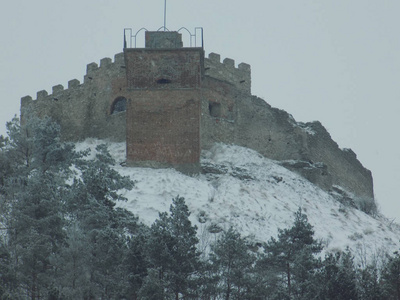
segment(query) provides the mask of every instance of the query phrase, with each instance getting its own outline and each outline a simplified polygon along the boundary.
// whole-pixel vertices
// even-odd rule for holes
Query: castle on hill
[[[211,53],[205,58],[201,31],[201,45],[192,45],[192,36],[197,42],[198,36],[189,33],[190,45],[183,46],[181,31],[145,31],[145,48],[137,48],[125,40],[123,53],[116,54],[113,61],[109,58],[101,58],[100,65],[90,62],[82,84],[77,79],[69,80],[66,90],[62,85],[53,86],[51,94],[44,90],[37,92],[36,101],[29,96],[21,98],[21,114],[28,106],[39,116],[48,116],[60,124],[62,137],[65,141],[79,141],[90,137],[126,143],[127,165],[153,168],[172,167],[186,173],[201,172],[200,156],[202,149],[210,149],[214,143],[233,144],[254,149],[264,156],[278,161],[287,168],[300,174],[325,190],[342,190],[359,197],[374,198],[371,172],[362,166],[351,149],[340,149],[320,122],[298,123],[286,112],[272,107],[262,99],[251,95],[251,66],[241,62],[236,68],[234,59],[225,58],[222,62],[219,54]],[[134,38],[136,43],[136,36],[129,35],[130,39]]]

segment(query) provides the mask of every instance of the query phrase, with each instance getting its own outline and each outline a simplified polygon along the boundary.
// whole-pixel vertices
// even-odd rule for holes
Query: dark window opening
[[[156,83],[161,84],[167,84],[171,83],[171,80],[163,78],[160,79],[156,81],[158,82]]]
[[[119,97],[114,100],[114,101],[111,108],[111,114],[113,114],[126,111],[127,103],[127,99],[124,97]]]
[[[220,103],[212,102],[210,100],[209,105],[209,110],[210,116],[215,117],[220,117],[221,115],[221,105]]]

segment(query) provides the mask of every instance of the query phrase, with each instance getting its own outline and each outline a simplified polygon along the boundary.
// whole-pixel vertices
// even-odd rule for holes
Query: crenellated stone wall
[[[100,66],[96,63],[91,63],[87,65],[87,71],[82,84],[78,79],[69,80],[67,90],[61,85],[53,86],[51,94],[44,90],[38,92],[35,100],[30,96],[26,96],[21,99],[21,115],[28,106],[33,108],[39,116],[49,116],[61,125],[62,133],[62,137],[66,140],[77,141],[82,140],[88,137],[105,138],[115,141],[125,141],[126,137],[126,119],[125,112],[112,113],[111,109],[115,100],[119,97],[124,97],[126,88],[124,53],[115,54],[114,62],[109,58],[103,58],[100,62]]]
[[[249,94],[251,94],[251,68],[249,64],[244,63],[240,63],[236,69],[235,65],[235,61],[229,58],[225,58],[222,63],[220,61],[221,59],[219,54],[214,53],[210,53],[207,59],[206,57],[204,62],[205,68],[205,75],[219,80],[228,82],[232,84],[237,88],[244,91]]]

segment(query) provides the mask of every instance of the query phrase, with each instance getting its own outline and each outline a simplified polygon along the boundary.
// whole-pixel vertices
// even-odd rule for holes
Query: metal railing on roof
[[[180,33],[185,33],[186,39],[183,40],[185,46],[185,42],[190,45],[185,47],[198,47],[204,48],[203,29],[202,27],[195,27],[194,34],[185,27],[182,27],[176,31]],[[133,34],[132,28],[124,28],[124,48],[138,48],[137,42],[138,36],[143,32],[150,31],[143,27],[137,31]],[[170,31],[166,27],[162,26],[156,31]],[[143,37],[143,42],[145,40]]]

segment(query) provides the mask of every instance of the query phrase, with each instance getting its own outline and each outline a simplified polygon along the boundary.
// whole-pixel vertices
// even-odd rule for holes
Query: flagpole
[[[164,31],[166,31],[166,0],[165,0],[164,11]]]

